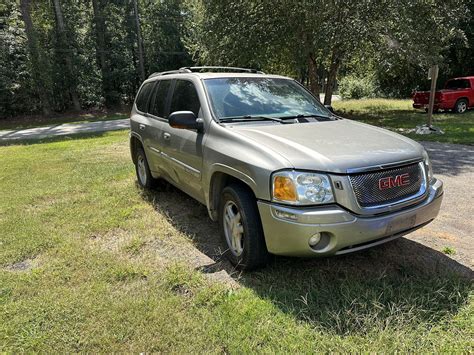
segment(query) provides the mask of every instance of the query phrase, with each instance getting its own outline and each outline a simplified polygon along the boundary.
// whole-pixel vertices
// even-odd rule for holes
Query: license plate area
[[[386,228],[386,235],[392,235],[402,231],[407,230],[415,226],[416,220],[416,214],[409,216],[404,216],[392,219],[388,224]]]

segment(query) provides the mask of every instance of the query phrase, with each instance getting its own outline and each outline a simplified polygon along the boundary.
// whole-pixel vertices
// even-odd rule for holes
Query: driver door
[[[194,130],[174,128],[168,125],[163,128],[162,147],[163,156],[168,162],[168,176],[184,191],[198,200],[203,201],[203,191],[201,182],[202,160],[202,149],[203,133]],[[193,82],[185,79],[176,79],[173,87],[169,112],[170,114],[176,111],[191,111],[195,113],[196,117],[201,117],[201,105],[197,91]]]

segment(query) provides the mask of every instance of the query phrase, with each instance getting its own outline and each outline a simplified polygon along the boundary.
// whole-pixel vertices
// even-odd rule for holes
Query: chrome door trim
[[[198,178],[202,177],[201,176],[201,171],[190,166],[179,160],[174,158],[163,152],[160,152],[161,156],[165,158],[174,163],[187,172]]]
[[[158,155],[161,155],[161,151],[158,149],[151,146],[148,146],[149,149]]]

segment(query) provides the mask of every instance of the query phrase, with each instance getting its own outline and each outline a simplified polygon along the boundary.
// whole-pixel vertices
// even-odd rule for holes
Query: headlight
[[[428,155],[426,151],[424,153],[424,163],[426,168],[428,172],[428,182],[430,182],[434,177],[432,168],[432,164],[431,163]]]
[[[273,174],[272,179],[272,197],[273,201],[287,203],[297,205],[309,205],[329,203],[334,202],[334,197],[330,181],[328,176],[323,174],[303,172],[293,171],[280,171]]]

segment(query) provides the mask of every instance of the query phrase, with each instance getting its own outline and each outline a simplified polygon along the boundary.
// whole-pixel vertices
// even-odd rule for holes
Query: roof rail
[[[148,78],[148,79],[154,77],[164,75],[174,74],[181,73],[191,73],[192,71],[186,68],[181,68],[177,70],[166,71],[162,72],[156,72],[151,74]]]
[[[188,70],[192,72],[197,71],[215,71],[219,72],[220,71],[241,72],[264,74],[262,71],[259,71],[255,69],[247,68],[234,67],[220,66],[197,66],[193,67],[183,67],[179,69],[182,70]]]
[[[222,71],[236,72],[251,73],[260,74],[264,74],[264,72],[255,69],[245,68],[234,67],[218,66],[197,66],[193,67],[183,67],[177,70],[166,71],[162,72],[157,72],[152,74],[147,78],[152,78],[158,76],[173,74],[198,72],[207,71],[211,72],[213,71],[217,72]]]

